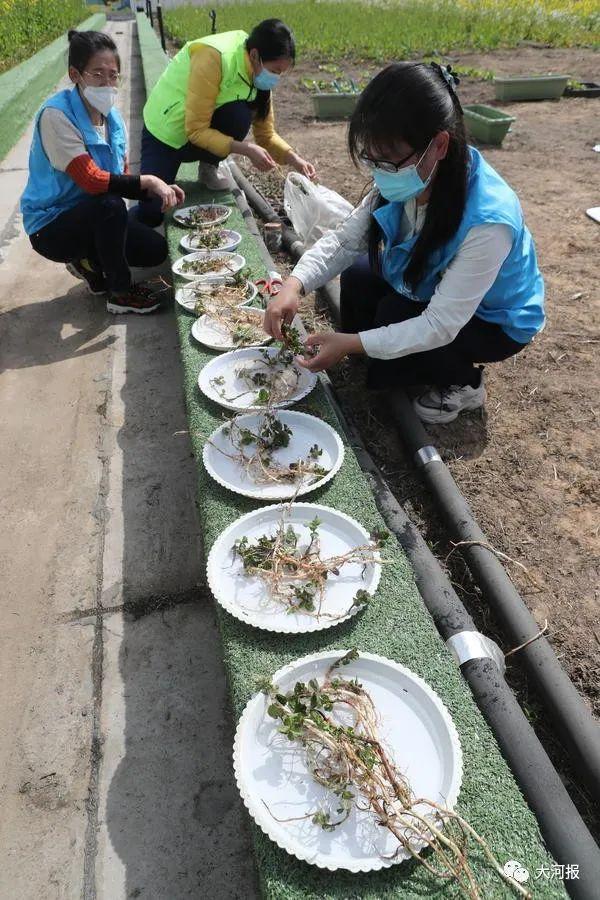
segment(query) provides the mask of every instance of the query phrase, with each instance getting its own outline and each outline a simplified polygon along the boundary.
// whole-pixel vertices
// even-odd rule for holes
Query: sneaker
[[[74,260],[66,264],[66,268],[69,273],[75,277],[86,282],[89,293],[96,296],[107,293],[107,287],[104,277],[101,272],[84,265],[84,261],[80,260]]]
[[[111,294],[107,302],[107,311],[114,314],[130,313],[145,314],[150,313],[159,308],[160,304],[160,300],[154,295],[150,289],[140,284],[133,284],[127,292],[116,294]]]
[[[200,162],[198,172],[198,181],[206,187],[212,190],[231,190],[231,180],[224,170],[220,171],[219,167],[204,162]]]
[[[433,387],[413,401],[414,409],[421,420],[430,424],[445,424],[455,420],[462,411],[479,409],[485,404],[486,394],[482,376],[479,387],[474,388],[469,385],[454,385],[444,388],[437,388]]]

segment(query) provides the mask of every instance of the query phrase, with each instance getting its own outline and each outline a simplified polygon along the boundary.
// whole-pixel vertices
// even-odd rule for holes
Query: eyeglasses
[[[399,162],[395,163],[388,160],[374,158],[362,153],[359,158],[361,163],[366,167],[371,170],[376,168],[388,173],[395,173],[405,166],[410,159],[416,155],[417,151],[413,151]]]
[[[122,78],[119,72],[105,72],[99,71],[91,72],[84,70],[83,74],[89,77],[93,86],[104,86],[107,84],[113,87],[119,87],[122,83]]]

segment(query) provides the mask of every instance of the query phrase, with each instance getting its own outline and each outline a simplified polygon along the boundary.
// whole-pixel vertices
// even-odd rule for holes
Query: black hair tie
[[[446,84],[451,95],[462,115],[463,110],[457,92],[457,87],[460,83],[460,78],[452,69],[451,65],[443,66],[436,62],[431,62],[430,67],[439,74],[440,74]]]

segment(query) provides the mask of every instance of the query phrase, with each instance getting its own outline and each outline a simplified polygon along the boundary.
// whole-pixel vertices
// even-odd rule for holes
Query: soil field
[[[600,205],[600,154],[592,149],[600,140],[600,99],[563,99],[558,102],[496,104],[491,83],[464,77],[459,90],[463,103],[483,102],[500,107],[517,118],[502,148],[483,148],[487,159],[517,191],[536,244],[547,291],[548,326],[529,348],[512,360],[488,367],[486,377],[489,397],[485,413],[464,414],[453,424],[431,429],[432,440],[444,458],[493,546],[528,568],[508,567],[540,627],[548,620],[549,635],[566,670],[595,711],[600,716],[600,481],[599,477],[600,293],[598,286],[600,227],[585,215],[586,208]],[[277,129],[302,155],[316,163],[319,179],[355,203],[365,190],[364,180],[352,167],[345,148],[346,122],[320,123],[313,118],[310,97],[300,86],[301,77],[328,78],[318,67],[328,60],[304,60],[276,92]],[[335,376],[339,388],[355,408],[357,420],[389,482],[442,560],[450,551],[427,497],[404,454],[386,417],[385,399],[366,394],[353,366],[351,379],[343,364]],[[463,54],[447,61],[501,74],[564,72],[579,80],[600,81],[600,53],[585,49],[560,50],[526,46],[518,50]],[[479,626],[510,650],[456,553],[450,560],[451,574]],[[553,741],[515,656],[508,671],[524,705],[547,744]],[[281,182],[272,176],[255,179],[273,199],[281,196]],[[341,67],[355,78],[366,71],[366,64],[350,60]],[[568,763],[562,759],[562,771],[570,782]]]

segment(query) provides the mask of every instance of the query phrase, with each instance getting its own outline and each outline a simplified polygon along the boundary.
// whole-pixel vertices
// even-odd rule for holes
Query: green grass
[[[31,56],[71,27],[90,15],[89,10],[81,0],[0,0],[0,72],[5,71]]]
[[[242,28],[249,31],[253,25],[266,18],[281,17],[295,32],[300,55],[315,54],[330,58],[353,56],[378,61],[421,54],[443,54],[455,50],[483,50],[515,46],[525,39],[554,46],[600,45],[600,9],[597,0],[484,0],[408,0],[367,5],[357,2],[316,2],[294,2],[284,4],[267,2],[218,6],[217,24],[220,31]],[[185,6],[165,13],[166,25],[172,36],[180,42],[202,36],[210,31],[207,8]]]

